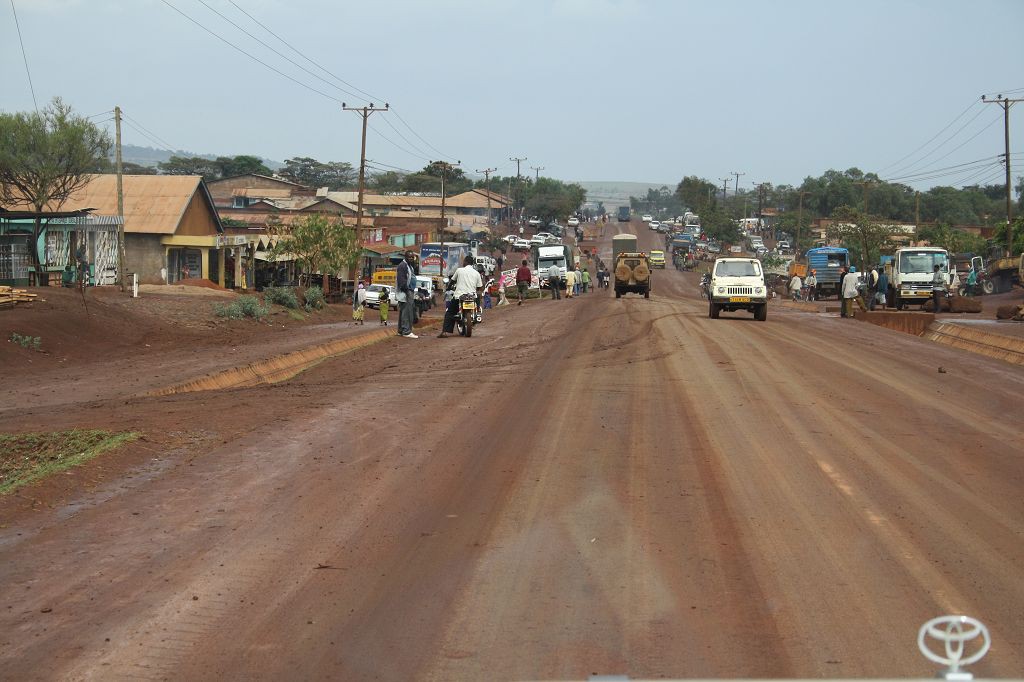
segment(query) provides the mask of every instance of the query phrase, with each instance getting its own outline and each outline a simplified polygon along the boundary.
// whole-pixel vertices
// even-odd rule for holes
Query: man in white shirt
[[[452,279],[454,285],[453,296],[446,309],[442,330],[438,337],[444,338],[454,333],[455,318],[461,311],[460,297],[465,294],[470,294],[475,297],[479,295],[484,286],[482,278],[475,266],[475,259],[471,255],[465,257],[464,266],[453,272]]]

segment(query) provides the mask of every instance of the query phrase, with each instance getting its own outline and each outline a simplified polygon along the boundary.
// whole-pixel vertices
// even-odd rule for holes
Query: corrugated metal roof
[[[125,231],[131,233],[174,234],[186,209],[202,182],[201,176],[155,175],[123,175]],[[63,212],[89,208],[95,209],[93,213],[97,216],[118,214],[117,206],[116,175],[110,174],[92,175],[89,182],[59,207]],[[50,210],[57,210],[58,206],[50,206]]]

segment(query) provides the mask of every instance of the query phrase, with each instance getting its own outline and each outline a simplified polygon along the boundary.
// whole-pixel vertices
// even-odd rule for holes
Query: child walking
[[[389,304],[389,291],[386,287],[380,291],[379,298],[380,324],[384,326],[388,326]]]

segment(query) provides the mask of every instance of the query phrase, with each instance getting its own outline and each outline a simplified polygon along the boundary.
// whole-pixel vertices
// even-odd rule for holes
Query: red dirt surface
[[[965,613],[984,619],[994,636],[992,652],[972,670],[981,677],[1019,676],[1024,667],[1024,506],[1024,456],[1015,415],[1024,389],[1024,369],[856,321],[770,306],[767,323],[738,312],[710,321],[691,274],[656,271],[651,299],[600,292],[561,302],[539,301],[492,311],[470,339],[394,339],[327,361],[280,385],[140,399],[137,387],[234,360],[222,342],[239,334],[238,356],[285,347],[284,338],[344,333],[336,326],[210,328],[212,341],[175,354],[173,348],[42,372],[0,403],[6,431],[85,427],[142,430],[147,440],[0,501],[0,666],[11,679],[581,679],[593,673],[625,673],[633,677],[924,677],[936,672],[913,645],[920,623],[942,613]],[[596,242],[605,261],[615,229]],[[118,386],[90,396],[83,387],[106,382]],[[655,248],[657,237],[638,228],[643,248]]]

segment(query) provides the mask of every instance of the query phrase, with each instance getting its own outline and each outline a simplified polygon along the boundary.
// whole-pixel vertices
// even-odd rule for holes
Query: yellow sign
[[[747,297],[730,297],[729,301],[732,303],[749,303],[751,298]]]

